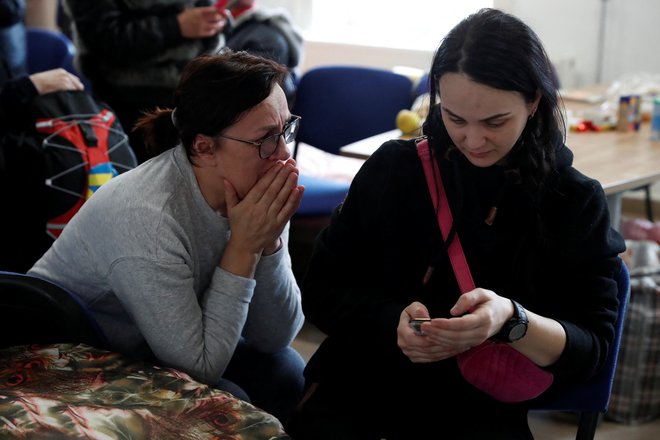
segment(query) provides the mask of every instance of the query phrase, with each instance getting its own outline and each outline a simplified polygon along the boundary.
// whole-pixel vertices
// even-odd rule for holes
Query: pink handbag
[[[506,343],[487,340],[481,344],[456,356],[459,368],[466,381],[482,391],[503,402],[521,402],[535,398],[549,388],[553,381],[553,375],[544,370]],[[444,239],[446,240],[452,225],[452,217],[437,163],[432,160],[427,139],[421,138],[416,141],[418,154],[422,162],[428,186],[438,217],[438,222]],[[473,290],[475,286],[457,233],[447,251],[462,294]]]

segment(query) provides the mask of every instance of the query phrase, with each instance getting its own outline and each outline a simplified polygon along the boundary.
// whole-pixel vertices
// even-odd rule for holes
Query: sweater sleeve
[[[288,346],[296,336],[304,321],[300,301],[300,291],[292,272],[291,261],[287,246],[289,230],[288,224],[282,236],[283,246],[274,254],[262,257],[257,267],[255,278],[256,284],[243,333],[246,342],[263,352],[274,352]]]
[[[204,383],[213,384],[220,379],[232,356],[241,334],[241,330],[246,320],[255,284],[254,280],[239,277],[217,268],[210,284],[199,301],[195,293],[193,275],[187,264],[164,263],[142,258],[125,258],[113,264],[108,277],[116,295],[145,338],[155,356],[166,365],[185,371]]]

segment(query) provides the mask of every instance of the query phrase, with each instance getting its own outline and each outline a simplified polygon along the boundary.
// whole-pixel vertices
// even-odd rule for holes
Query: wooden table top
[[[651,141],[650,136],[650,123],[643,123],[639,131],[623,132],[612,130],[597,132],[568,132],[566,145],[574,152],[574,167],[586,175],[599,181],[603,187],[606,194],[615,194],[649,184],[660,180],[660,141]],[[402,133],[398,130],[392,130],[342,147],[340,154],[352,157],[366,158],[387,140],[398,138]]]

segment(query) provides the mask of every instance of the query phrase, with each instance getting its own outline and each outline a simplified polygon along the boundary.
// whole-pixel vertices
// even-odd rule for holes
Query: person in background
[[[144,112],[160,107],[172,107],[172,94],[183,68],[188,61],[201,54],[216,52],[221,45],[221,33],[226,23],[225,12],[215,8],[210,0],[64,0],[65,11],[70,18],[74,40],[77,50],[76,67],[92,83],[92,92],[113,109],[119,118],[124,130],[129,134],[130,143],[140,164],[150,157],[139,135],[132,132],[135,123]]]
[[[528,402],[510,403],[499,401],[464,380],[455,356],[490,339],[507,344],[553,375],[554,386],[569,386],[593,375],[603,366],[614,337],[618,306],[616,281],[625,240],[611,227],[607,203],[601,184],[572,168],[572,153],[564,143],[565,131],[552,68],[538,35],[518,18],[494,9],[484,9],[465,18],[444,37],[430,65],[430,111],[423,127],[433,159],[438,165],[453,219],[448,241],[443,240],[415,140],[393,140],[384,144],[368,159],[354,179],[344,203],[334,213],[329,226],[318,236],[305,279],[301,286],[305,318],[327,335],[306,366],[306,393],[287,430],[295,440],[352,439],[533,439],[527,420]],[[447,250],[455,236],[459,236],[476,288],[461,295]],[[411,318],[433,318],[416,333],[410,325]],[[377,421],[366,414],[378,414]]]
[[[15,127],[30,123],[31,119],[25,106],[33,97],[62,90],[84,90],[84,85],[77,76],[61,68],[50,70],[29,75],[11,76],[5,73],[1,74],[3,78],[0,82],[0,139],[2,139],[10,126]]]
[[[225,50],[221,54],[198,56],[186,65],[174,93],[173,108],[159,108],[142,117],[136,127],[156,157],[104,184],[82,207],[44,256],[34,265],[29,274],[50,280],[75,292],[97,320],[113,350],[181,370],[201,382],[224,389],[286,421],[302,390],[304,361],[290,345],[303,323],[299,289],[293,276],[288,248],[289,221],[300,203],[304,188],[297,184],[298,172],[287,145],[295,139],[300,118],[290,114],[280,83],[287,71],[275,62],[247,54]]]
[[[26,149],[11,134],[30,130],[30,124],[34,123],[29,104],[35,97],[58,91],[84,90],[84,85],[77,76],[61,68],[30,74],[15,76],[5,73],[0,81],[0,195],[6,214],[0,217],[0,230],[5,231],[0,238],[0,270],[11,271],[23,273],[29,269],[48,246],[48,240],[40,234],[37,238],[29,234],[35,231],[42,231],[44,226],[38,216],[31,215],[38,205],[37,196],[44,180],[30,178],[39,174],[39,166],[31,162],[26,164],[24,160]],[[25,164],[24,168],[18,164]]]
[[[53,31],[60,31],[57,18],[60,0],[25,0],[26,6],[25,22],[26,26],[47,29]]]
[[[230,0],[227,6],[235,20],[227,33],[226,46],[234,50],[244,50],[273,60],[287,67],[289,72],[285,79],[283,87],[291,108],[294,100],[299,66],[303,53],[303,38],[301,33],[286,10],[282,8],[267,8],[252,0]]]
[[[0,68],[0,84],[6,80],[13,77],[27,74],[27,53],[26,34],[24,21],[25,17],[25,0],[3,0],[0,4],[0,54],[3,64]]]

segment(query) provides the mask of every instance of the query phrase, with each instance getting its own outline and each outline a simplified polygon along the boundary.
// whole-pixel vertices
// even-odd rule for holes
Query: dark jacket
[[[24,19],[25,7],[25,0],[3,0],[0,4],[0,27],[6,27],[20,22]]]
[[[65,10],[71,17],[73,24],[74,41],[78,50],[77,67],[93,84],[95,89],[126,91],[126,87],[134,89],[157,87],[173,90],[178,82],[180,72],[188,61],[202,53],[216,51],[220,36],[204,39],[187,39],[182,36],[178,25],[177,16],[185,7],[210,5],[212,0],[65,0]]]
[[[32,120],[28,110],[27,105],[31,99],[38,95],[36,88],[28,76],[20,76],[20,77],[9,79],[3,79],[0,83],[0,176],[4,169],[4,153],[6,136],[11,129],[15,132],[19,132],[28,128]]]
[[[369,402],[365,405],[386,405],[420,392],[451,404],[440,405],[443,414],[451,418],[512,410],[510,421],[523,420],[525,405],[503,405],[479,392],[462,379],[454,358],[430,364],[413,364],[401,353],[395,338],[401,310],[415,300],[428,306],[431,317],[446,316],[460,294],[441,237],[422,167],[413,141],[392,141],[383,145],[364,165],[355,178],[343,206],[333,215],[330,226],[320,234],[302,287],[303,307],[307,319],[329,336],[308,364],[306,375],[309,382],[329,383],[336,394],[356,392]],[[541,200],[526,191],[504,167],[477,168],[459,154],[440,157],[439,165],[459,236],[477,287],[489,289],[500,295],[516,300],[529,310],[558,320],[567,331],[567,346],[559,360],[548,369],[555,374],[555,385],[593,375],[604,362],[613,336],[618,304],[613,276],[618,269],[617,255],[625,249],[624,240],[610,228],[607,204],[601,185],[572,168],[572,153],[564,146],[557,151],[559,171],[547,180],[549,190]],[[437,266],[427,286],[421,283],[430,262],[437,260]],[[484,221],[494,203],[499,208],[494,223],[489,227]]]
[[[3,0],[0,4],[0,85],[6,80],[13,77],[27,74],[27,56],[26,33],[24,21],[25,7],[25,0]]]
[[[295,95],[296,83],[298,75],[298,69],[303,53],[303,38],[299,29],[295,26],[286,10],[279,8],[271,9],[257,6],[239,15],[227,37],[226,46],[234,50],[242,50],[271,59],[287,67],[289,73],[284,81],[283,88],[291,107]]]

